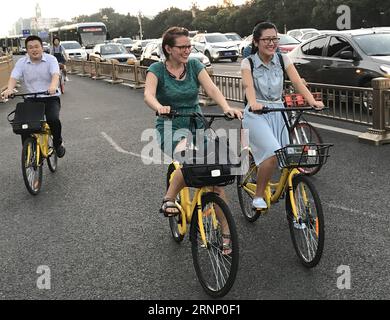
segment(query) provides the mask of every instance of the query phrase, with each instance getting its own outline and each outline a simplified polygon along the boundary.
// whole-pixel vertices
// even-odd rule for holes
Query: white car
[[[81,47],[81,45],[76,41],[61,41],[60,45],[61,44],[63,46],[68,57],[69,58],[84,60],[87,60],[87,53],[85,49]]]
[[[243,40],[237,33],[231,32],[229,33],[224,33],[225,36],[231,41],[235,44],[236,44],[239,49],[239,47],[240,45]]]
[[[293,37],[297,39],[297,40],[301,40],[302,36],[305,34],[309,32],[318,31],[317,29],[313,28],[304,28],[302,29],[293,29],[288,31],[287,34],[288,35]]]
[[[199,51],[208,57],[210,61],[217,61],[223,59],[229,59],[233,62],[237,61],[239,54],[237,45],[231,42],[224,34],[220,33],[204,33],[195,35],[192,41],[193,46]]]

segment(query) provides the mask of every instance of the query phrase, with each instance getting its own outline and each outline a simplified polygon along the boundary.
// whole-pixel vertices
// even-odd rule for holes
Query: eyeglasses
[[[182,51],[188,50],[192,50],[192,45],[184,45],[180,46],[172,46],[178,48]]]
[[[278,44],[280,40],[280,38],[264,38],[262,39],[258,39],[264,41],[266,45],[267,43],[267,45],[272,43],[271,42],[275,43],[273,44]]]

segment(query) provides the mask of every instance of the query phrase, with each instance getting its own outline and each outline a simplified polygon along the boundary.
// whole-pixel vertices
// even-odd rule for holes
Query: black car
[[[337,31],[315,37],[301,44],[288,54],[301,76],[309,82],[362,87],[370,87],[372,79],[378,77],[390,77],[390,31],[372,28],[370,29],[362,29],[343,31]]]

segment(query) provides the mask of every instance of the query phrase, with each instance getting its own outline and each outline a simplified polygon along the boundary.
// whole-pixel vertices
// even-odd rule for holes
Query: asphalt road
[[[179,245],[171,239],[168,223],[158,212],[164,192],[166,165],[145,165],[139,155],[147,143],[141,141],[141,134],[154,126],[154,113],[144,104],[142,91],[72,75],[62,99],[63,134],[67,150],[66,156],[60,161],[58,172],[52,175],[45,166],[42,192],[34,198],[24,188],[20,166],[20,138],[12,133],[5,116],[13,110],[16,100],[0,105],[0,136],[1,142],[0,165],[0,299],[208,299],[196,278],[188,238]],[[321,196],[325,216],[326,234],[324,254],[318,266],[310,270],[305,269],[298,260],[293,249],[286,220],[283,201],[272,208],[270,213],[252,224],[245,221],[240,212],[234,184],[227,188],[240,239],[240,264],[236,281],[226,299],[390,299],[389,261],[390,257],[389,200],[390,145],[378,147],[357,143],[358,137],[319,129],[325,141],[335,143],[328,163],[313,180]],[[50,268],[50,289],[39,289],[36,282],[41,283],[40,265]],[[350,288],[340,289],[337,285],[349,285],[339,276],[347,276],[346,270],[350,270]],[[218,124],[231,128],[238,128],[238,121]],[[206,111],[216,111],[217,107],[207,107]],[[116,144],[116,150],[109,141]]]

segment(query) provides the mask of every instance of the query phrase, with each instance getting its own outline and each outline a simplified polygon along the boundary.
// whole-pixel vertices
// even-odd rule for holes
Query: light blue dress
[[[244,118],[242,122],[243,128],[249,130],[249,143],[255,162],[257,166],[267,159],[275,155],[275,151],[288,144],[289,140],[288,128],[286,126],[281,112],[273,112],[261,115],[255,114],[249,111],[249,105],[247,105],[244,112]],[[276,53],[268,65],[264,64],[257,54],[249,55],[254,63],[253,77],[257,101],[270,108],[280,108],[285,106],[282,101],[283,79],[283,71],[277,54]],[[249,61],[245,62],[245,58],[242,63],[242,66],[249,64]],[[288,65],[287,61],[284,59],[285,69]]]

